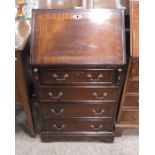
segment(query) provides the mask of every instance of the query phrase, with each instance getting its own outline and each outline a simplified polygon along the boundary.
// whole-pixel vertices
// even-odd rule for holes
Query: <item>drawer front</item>
[[[85,83],[83,82],[92,83],[115,83],[116,80],[117,70],[112,69],[102,70],[63,70],[45,69],[41,69],[39,72],[40,79],[40,83],[43,84],[49,84],[70,83]]]
[[[107,88],[99,87],[64,87],[54,87],[48,88],[43,87],[39,89],[39,97],[40,101],[53,101],[58,100],[56,101],[67,100],[105,100],[116,101],[118,92],[119,89],[116,87]]]
[[[84,119],[42,119],[42,131],[55,132],[75,132],[84,131],[88,132],[88,131],[92,132],[103,131],[111,131],[113,130],[113,126],[112,119],[107,120],[103,119],[97,120],[99,119],[90,119],[92,120]]]
[[[40,113],[41,117],[111,117],[113,116],[114,104],[116,103],[110,102],[108,103],[41,103],[40,106]]]
[[[128,81],[127,88],[127,92],[130,92],[128,93],[132,92],[131,93],[134,92],[138,93],[139,91],[139,81]]]
[[[124,106],[128,106],[137,107],[138,109],[139,105],[139,96],[138,95],[132,96],[129,95],[128,97],[128,94],[125,98],[123,107]]]
[[[132,79],[139,79],[139,58],[134,58],[136,59],[133,59],[131,68],[130,77]]]
[[[122,110],[121,117],[120,118],[120,122],[123,123],[133,123],[138,124],[139,120],[139,111],[137,110]]]

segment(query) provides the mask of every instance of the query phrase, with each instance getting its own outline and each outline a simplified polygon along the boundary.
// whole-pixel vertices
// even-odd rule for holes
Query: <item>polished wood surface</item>
[[[121,134],[123,131],[123,129],[130,128],[138,128],[139,124],[139,80],[138,74],[135,74],[135,64],[138,64],[134,62],[139,59],[134,59],[131,57],[130,57],[127,74],[126,76],[124,88],[121,100],[121,103],[119,109],[116,127],[116,134],[117,136],[121,136]]]
[[[93,140],[100,140],[106,142],[113,142],[114,138],[113,128],[115,123],[116,115],[116,111],[118,104],[118,100],[120,97],[121,88],[124,77],[124,73],[125,67],[121,66],[114,65],[90,66],[92,65],[80,66],[74,66],[70,65],[66,66],[49,65],[45,66],[39,65],[32,66],[33,75],[38,97],[40,115],[42,124],[41,137],[44,142],[63,140]],[[48,84],[48,78],[44,78],[43,83],[40,79],[42,78],[42,74],[48,71],[52,74],[57,71],[63,75],[67,68],[68,73],[74,73],[78,74],[73,76],[75,77],[70,79],[65,83],[60,80],[53,82],[51,86],[49,82]],[[106,73],[109,71],[116,81],[110,84],[106,83],[107,82],[100,84],[99,80],[96,83],[90,82],[86,85],[85,82],[88,81],[88,77],[83,79],[83,75],[87,75],[87,73],[94,73],[97,75],[102,72],[102,73]],[[76,76],[79,76],[79,80],[79,82],[82,78],[83,82],[77,83],[71,83]],[[68,128],[64,128],[65,133],[61,129],[64,125]],[[83,71],[82,76],[79,75],[79,71]],[[106,122],[100,120],[104,118]],[[82,118],[82,122],[78,119]],[[51,126],[51,119],[52,121],[53,124]],[[91,121],[95,119],[95,122]],[[108,130],[106,132],[103,130]],[[95,95],[93,94],[95,91]]]
[[[98,100],[113,101],[117,101],[119,90],[119,88],[114,86],[110,87],[110,86],[106,88],[107,87],[96,87],[92,86],[86,87],[86,86],[84,87],[80,86],[82,87],[76,86],[78,87],[65,87],[59,86],[61,87],[56,86],[58,87],[47,87],[40,88],[39,92],[39,96],[38,96],[40,101],[51,101],[56,100],[60,101],[69,100],[69,101],[76,100]]]
[[[139,90],[139,81],[128,81],[127,88],[126,88],[128,93],[132,93],[137,92],[138,94]]]
[[[92,142],[96,141],[100,141],[103,142],[110,143],[114,141],[114,133],[112,132],[94,132],[93,134],[88,132],[81,132],[79,135],[79,132],[68,132],[64,134],[65,133],[59,132],[43,132],[42,131],[41,136],[43,142],[60,141],[94,141]]]
[[[129,124],[138,124],[139,122],[139,111],[136,109],[126,109],[128,110],[124,109],[123,108],[122,112],[121,116],[122,115],[120,119],[120,123]]]
[[[130,26],[131,36],[130,40],[131,44],[131,56],[135,57],[139,57],[139,0],[130,0]]]
[[[28,90],[28,82],[25,73],[23,62],[23,53],[26,52],[27,52],[27,44],[30,33],[30,21],[16,21],[15,38],[16,38],[15,47],[15,55],[16,59],[15,64],[15,97],[16,107],[20,105],[23,109],[25,113],[27,118],[28,128],[30,136],[34,137],[35,136],[35,132],[33,118],[30,105],[30,100]]]
[[[15,82],[15,101],[17,106],[21,106],[21,102],[20,104],[21,100],[20,93],[18,87],[17,89],[18,86],[16,80]]]
[[[103,9],[99,10],[58,10],[35,10],[33,13],[33,29],[32,36],[31,60],[31,64],[126,64],[126,59],[124,49],[124,25],[123,10],[112,10]],[[33,56],[32,54],[33,50]]]
[[[39,74],[40,78],[40,83],[45,84],[49,84],[47,85],[53,84],[51,85],[62,83],[60,84],[72,83],[76,84],[83,83],[88,84],[86,83],[103,84],[113,84],[117,82],[118,76],[120,76],[117,69],[112,69],[112,68],[110,69],[104,69],[100,70],[90,69],[82,69],[84,70],[77,69],[71,70],[73,69],[62,70],[56,69],[58,70],[50,69],[44,69],[40,70]]]
[[[53,103],[49,102],[50,103],[45,102],[41,102],[40,105],[40,115],[43,117],[53,117],[57,118],[74,117],[109,117],[113,117],[114,106],[115,102],[79,102],[74,103],[66,102],[60,102],[62,103],[57,102]]]
[[[124,102],[124,106],[127,107],[133,107],[138,108],[139,106],[139,96],[136,94],[132,95],[134,94],[130,95],[127,94]]]
[[[129,78],[131,81],[138,81],[139,79],[139,58],[135,58],[135,56],[132,60],[131,72]]]
[[[94,119],[96,118],[86,119],[82,119],[80,118],[76,119],[72,118],[66,119],[54,119],[44,118],[43,122],[42,131],[45,132],[100,132],[109,131],[109,132],[113,130],[113,126],[112,119],[110,118],[100,119],[102,118]]]
[[[61,140],[85,140],[100,140],[106,142],[113,142],[114,138],[114,134],[113,132],[116,116],[116,111],[120,95],[123,78],[124,68],[120,66],[116,66],[117,70],[113,72],[119,76],[118,80],[122,79],[119,83],[114,83],[110,85],[106,83],[98,85],[101,82],[96,82],[95,86],[92,82],[88,83],[87,86],[83,83],[76,84],[68,82],[66,83],[62,83],[61,80],[52,84],[56,86],[45,85],[46,81],[40,83],[40,78],[39,73],[49,70],[56,70],[57,67],[59,72],[64,70],[67,68],[71,69],[71,71],[77,71],[77,67],[81,71],[85,72],[92,71],[98,72],[97,71],[113,69],[114,66],[103,66],[98,68],[95,68],[98,66],[93,66],[93,70],[89,67],[76,66],[67,66],[69,67],[61,66],[56,66],[50,65],[44,66],[32,66],[34,76],[34,80],[38,96],[39,108],[42,125],[41,126],[41,137],[43,142],[56,141]],[[94,91],[98,94],[93,95]],[[85,80],[89,80],[86,77]]]
[[[135,72],[133,72],[135,61],[139,59],[133,59],[131,56],[130,58],[128,68],[128,69],[125,82],[124,88],[122,96],[120,108],[120,112],[118,118],[118,122],[121,115],[121,109],[124,108],[128,107],[129,108],[136,108],[138,111],[139,101],[139,78]],[[132,74],[134,73],[135,76],[136,74],[136,79]]]
[[[139,0],[130,0],[130,25],[130,55],[128,69],[126,77],[125,82],[124,88],[119,109],[116,127],[116,135],[120,136],[123,130],[123,129],[130,128],[138,128],[139,126]]]
[[[41,9],[33,11],[33,21],[31,41],[31,63],[36,93],[39,104],[41,127],[41,135],[42,141],[47,142],[56,140],[99,140],[107,142],[113,142],[114,138],[114,127],[116,119],[116,113],[122,89],[124,78],[126,59],[124,41],[124,10],[106,9],[89,10],[81,9],[76,10],[68,9],[47,10]],[[96,4],[100,2],[102,1],[96,1]],[[81,5],[87,6],[86,3]]]

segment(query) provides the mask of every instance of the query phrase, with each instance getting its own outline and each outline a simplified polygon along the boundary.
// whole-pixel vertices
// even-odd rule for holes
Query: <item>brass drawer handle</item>
[[[95,125],[91,125],[89,126],[95,130],[98,130],[102,128],[103,126],[101,123],[99,126],[95,127]]]
[[[53,74],[53,77],[58,81],[64,81],[70,76],[67,74],[68,73],[64,74],[63,78],[59,78],[59,76],[57,74]]]
[[[93,96],[95,96],[97,100],[98,99],[103,99],[109,94],[107,92],[103,93],[100,97],[96,92],[93,92]]]
[[[53,123],[53,128],[58,129],[56,130],[61,130],[67,126],[64,124],[59,127],[58,125],[54,124]]]
[[[92,112],[95,114],[103,114],[105,111],[105,109],[101,109],[100,112],[98,112],[94,109],[92,109]]]
[[[61,114],[65,111],[64,110],[62,107],[59,111],[57,111],[53,108],[51,108],[50,111],[55,114]]]
[[[103,79],[103,74],[99,74],[97,78],[92,78],[94,77],[90,74],[87,74],[87,77],[90,78],[91,81],[99,81],[102,77]]]
[[[62,92],[58,92],[60,93],[56,96],[54,96],[52,92],[49,92],[48,95],[53,99],[60,99],[63,95],[63,93]]]
[[[139,117],[135,114],[133,114],[132,117],[133,120],[138,121],[139,119]]]

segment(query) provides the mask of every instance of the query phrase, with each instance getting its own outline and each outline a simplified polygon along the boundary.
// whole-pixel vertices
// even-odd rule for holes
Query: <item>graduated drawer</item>
[[[110,119],[76,119],[72,118],[68,119],[57,119],[45,118],[47,119],[42,119],[42,131],[47,132],[45,131],[52,132],[83,132],[81,131],[89,132],[106,131],[111,131],[113,130],[113,126],[112,119],[108,118]]]
[[[89,69],[81,70],[83,69],[75,70],[67,70],[49,69],[40,69],[39,71],[40,83],[43,84],[49,84],[70,83],[106,83],[108,84],[115,83],[117,79],[117,72],[119,72],[115,69]],[[119,78],[121,78],[120,76]]]
[[[128,81],[127,88],[127,90],[126,91],[130,93],[131,91],[131,93],[134,92],[138,93],[139,91],[139,81]]]
[[[139,113],[138,109],[129,109],[131,110],[127,109],[123,109],[121,114],[120,121],[122,123],[134,123],[138,124],[139,120]]]
[[[139,95],[126,95],[123,106],[136,107],[138,108],[139,106]]]
[[[130,75],[130,79],[131,79],[135,80],[133,79],[138,80],[139,78],[139,58],[135,58],[133,59],[132,60],[132,64],[130,73],[129,77]]]
[[[98,103],[83,103],[79,102],[81,103],[40,103],[40,113],[41,117],[111,117],[113,116],[113,112],[115,103],[114,102]]]
[[[39,99],[40,101],[44,101],[67,100],[107,100],[114,101],[117,99],[118,95],[119,88],[117,87],[84,87],[80,86],[76,87],[69,86],[63,87],[59,86],[56,87],[52,86],[54,87],[41,87],[39,90]]]

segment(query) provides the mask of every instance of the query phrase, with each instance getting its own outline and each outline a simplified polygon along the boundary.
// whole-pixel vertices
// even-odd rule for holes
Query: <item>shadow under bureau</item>
[[[31,61],[34,83],[39,104],[39,108],[41,124],[41,137],[44,142],[59,140],[98,140],[108,142],[113,142],[114,138],[114,131],[117,109],[119,102],[123,84],[126,65],[126,57],[124,49],[124,10],[118,9],[96,9],[64,10],[66,9],[57,10],[51,9],[53,10],[33,10],[33,17],[31,43]]]

